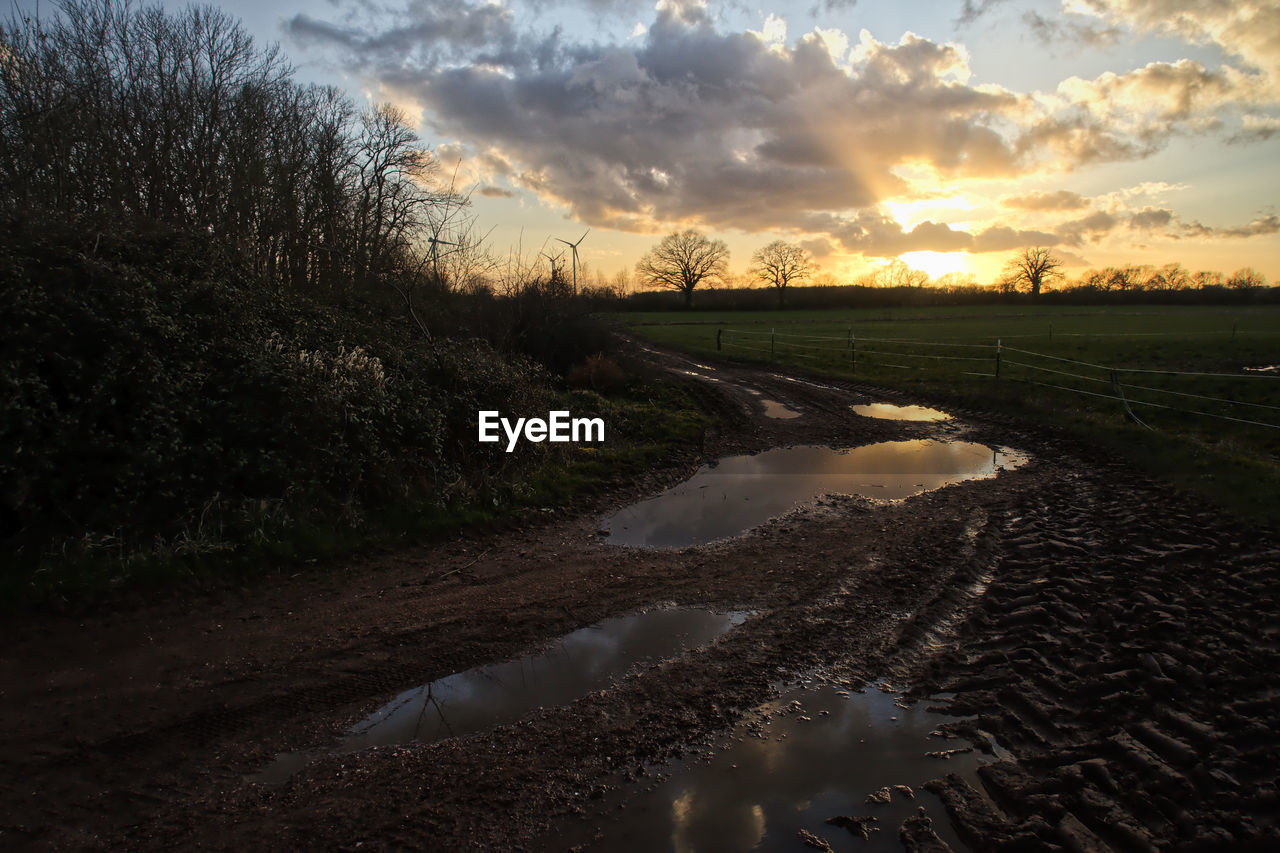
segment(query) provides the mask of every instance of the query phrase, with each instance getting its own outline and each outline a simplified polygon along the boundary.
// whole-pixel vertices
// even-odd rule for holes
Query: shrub
[[[626,378],[621,368],[611,359],[600,352],[589,357],[586,361],[571,369],[566,378],[567,383],[570,387],[578,389],[588,389],[604,395],[615,393],[624,387]]]

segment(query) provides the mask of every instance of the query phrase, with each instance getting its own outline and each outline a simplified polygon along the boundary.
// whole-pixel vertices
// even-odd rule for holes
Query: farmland
[[[1280,310],[1275,307],[1119,307],[967,306],[884,310],[733,312],[651,312],[613,315],[634,335],[697,353],[779,365],[846,378],[943,401],[963,401],[1068,428],[1090,440],[1121,452],[1148,470],[1204,494],[1250,517],[1275,520],[1280,514],[1274,496],[1280,483],[1280,377],[1262,369],[1280,363]]]

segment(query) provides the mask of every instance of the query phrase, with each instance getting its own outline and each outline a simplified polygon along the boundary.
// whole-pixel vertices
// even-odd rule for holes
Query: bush
[[[624,387],[626,378],[621,368],[612,360],[601,353],[597,353],[567,373],[566,381],[571,388],[592,390],[603,395],[615,393]]]
[[[0,345],[0,542],[28,571],[51,551],[66,552],[70,543],[110,541],[125,551],[171,546],[225,548],[275,537],[297,525],[359,525],[371,509],[443,505],[485,494],[493,480],[537,461],[537,446],[512,454],[475,442],[475,412],[481,408],[526,412],[546,407],[548,375],[526,359],[501,357],[483,340],[441,340],[433,347],[397,312],[369,307],[340,309],[268,287],[202,239],[169,232],[87,235],[71,227],[28,227],[0,222],[0,267],[7,331]]]

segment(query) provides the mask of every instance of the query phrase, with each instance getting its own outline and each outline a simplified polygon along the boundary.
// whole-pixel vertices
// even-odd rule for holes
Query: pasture
[[[1148,469],[1203,492],[1251,516],[1280,520],[1280,369],[1266,370],[1280,364],[1280,307],[1166,306],[1083,307],[966,306],[832,311],[713,312],[652,312],[612,315],[635,335],[693,352],[781,365],[942,399],[963,400],[994,410],[1070,428],[1083,438],[1116,449]]]

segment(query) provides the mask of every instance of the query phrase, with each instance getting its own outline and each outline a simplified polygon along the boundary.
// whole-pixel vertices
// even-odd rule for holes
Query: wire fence
[[[1280,431],[1280,373],[1263,371],[1231,373],[1105,364],[1009,346],[1001,336],[990,343],[859,336],[850,328],[845,336],[790,333],[775,330],[720,328],[716,334],[716,349],[727,354],[774,360],[800,359],[856,375],[883,368],[973,377],[1001,382],[1013,381],[1093,399],[1113,401],[1130,420],[1149,428],[1138,410],[1239,424]],[[1134,333],[1133,337],[1152,336],[1148,333]],[[1084,337],[1059,333],[1061,337]]]

